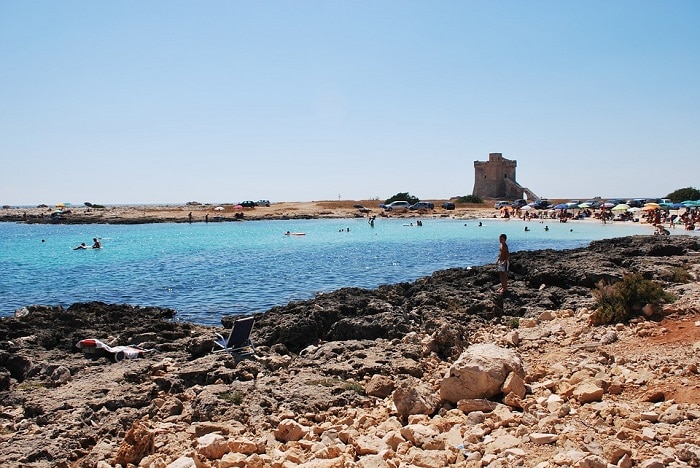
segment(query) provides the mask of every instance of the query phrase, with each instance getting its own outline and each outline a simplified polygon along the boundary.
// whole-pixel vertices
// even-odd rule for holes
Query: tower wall
[[[475,175],[475,180],[472,195],[478,196],[484,198],[504,198],[508,199],[517,198],[522,198],[522,191],[519,193],[512,193],[517,190],[511,182],[515,182],[517,161],[503,158],[502,153],[489,153],[489,161],[474,161]]]

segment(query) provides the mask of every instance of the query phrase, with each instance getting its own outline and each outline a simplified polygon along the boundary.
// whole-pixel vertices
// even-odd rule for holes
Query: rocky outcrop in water
[[[520,465],[633,466],[699,466],[700,448],[692,435],[700,432],[698,355],[700,308],[698,237],[630,237],[592,243],[589,248],[566,251],[515,252],[512,257],[509,295],[496,295],[497,279],[493,266],[440,271],[414,282],[383,286],[374,290],[348,288],[272,309],[256,317],[254,334],[258,358],[237,362],[224,353],[212,353],[214,328],[177,321],[173,310],[93,303],[61,307],[29,306],[16,317],[0,319],[0,461],[5,466],[221,466],[505,466]],[[664,308],[668,323],[638,319],[629,323],[592,328],[587,319],[593,306],[591,289],[600,279],[618,279],[632,271],[661,282],[680,299]],[[446,398],[440,396],[452,366],[467,368],[465,351],[482,342],[516,355],[524,369],[506,368],[487,392]],[[141,358],[113,362],[101,353],[85,354],[74,345],[83,338],[97,338],[110,345],[138,345],[150,350]],[[679,283],[677,269],[689,272],[691,282]],[[224,317],[225,330],[236,317]]]

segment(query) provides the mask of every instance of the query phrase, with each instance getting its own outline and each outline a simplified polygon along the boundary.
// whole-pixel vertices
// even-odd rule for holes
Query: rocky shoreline
[[[492,266],[443,270],[418,280],[369,290],[348,288],[275,308],[257,316],[253,335],[258,357],[237,362],[225,353],[211,353],[216,331],[225,333],[236,317],[224,317],[220,329],[179,322],[173,310],[97,303],[75,304],[69,308],[30,305],[17,316],[0,319],[0,463],[4,466],[282,467],[525,466],[627,467],[700,466],[700,253],[700,240],[695,236],[639,236],[594,242],[586,249],[513,253],[509,295],[496,295],[497,274]],[[659,282],[678,298],[657,315],[608,326],[591,326],[588,321],[595,303],[591,291],[599,280],[617,280],[631,271]],[[140,358],[113,362],[101,354],[84,354],[75,344],[85,338],[97,338],[110,345],[138,345],[151,350]],[[689,272],[684,282],[679,280],[678,270]]]

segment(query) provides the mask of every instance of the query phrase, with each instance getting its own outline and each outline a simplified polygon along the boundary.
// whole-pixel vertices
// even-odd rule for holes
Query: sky
[[[90,202],[102,204],[223,203],[247,200],[296,201],[385,199],[403,191],[426,201],[472,194],[475,161],[485,161],[494,151],[517,162],[517,181],[543,198],[660,197],[680,188],[700,185],[700,1],[595,0],[321,1],[235,1],[124,0],[116,2],[33,0],[0,0],[0,206]]]

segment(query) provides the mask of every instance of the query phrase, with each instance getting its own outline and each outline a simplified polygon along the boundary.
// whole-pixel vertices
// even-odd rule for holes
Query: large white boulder
[[[501,393],[503,383],[511,372],[522,378],[525,378],[522,361],[514,351],[492,344],[485,343],[472,345],[454,362],[440,386],[440,398],[455,403],[462,399],[469,399],[490,398]]]

